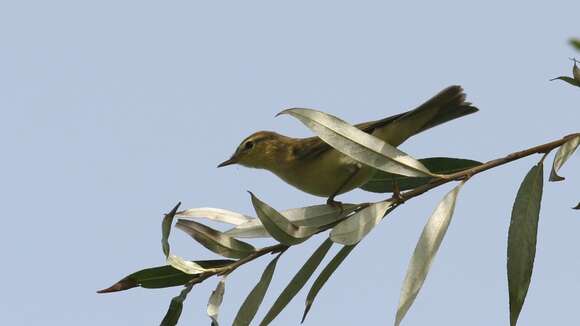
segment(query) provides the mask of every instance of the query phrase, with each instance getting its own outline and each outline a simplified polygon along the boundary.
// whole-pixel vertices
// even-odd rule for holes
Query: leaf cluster
[[[402,288],[394,324],[399,325],[410,309],[425,280],[452,220],[459,192],[472,175],[535,153],[545,153],[540,162],[529,171],[520,186],[514,202],[508,236],[507,268],[511,325],[516,324],[527,294],[533,269],[543,185],[543,163],[549,151],[558,147],[550,175],[549,181],[560,181],[564,179],[558,172],[580,144],[580,134],[575,134],[562,140],[546,144],[505,158],[484,163],[465,159],[435,157],[418,160],[373,136],[365,133],[336,117],[322,112],[308,109],[293,109],[282,112],[297,118],[331,146],[358,161],[377,169],[373,178],[361,188],[372,192],[393,193],[392,197],[373,203],[345,204],[341,207],[318,205],[279,211],[249,192],[256,218],[218,208],[197,208],[179,211],[179,203],[162,219],[162,249],[167,265],[144,269],[125,277],[100,293],[123,291],[134,287],[155,288],[183,286],[182,291],[172,299],[161,325],[176,325],[183,309],[183,303],[195,284],[214,276],[222,277],[208,299],[207,313],[213,326],[219,324],[219,309],[224,297],[227,276],[240,266],[268,254],[277,254],[268,264],[255,285],[239,308],[234,320],[234,325],[250,325],[255,318],[275,273],[276,265],[287,249],[300,244],[319,234],[326,237],[289,282],[261,320],[260,325],[269,325],[308,282],[313,276],[333,245],[340,245],[340,249],[315,278],[306,297],[302,323],[307,316],[317,296],[333,274],[357,245],[383,219],[403,202],[440,185],[454,181],[461,181],[444,196],[427,220],[411,257]],[[175,227],[189,235],[197,242],[221,258],[213,260],[188,260],[172,253],[169,241],[170,233],[176,217]],[[277,243],[271,247],[257,248],[241,238],[269,237]],[[221,231],[200,223],[203,218],[232,225],[229,230]]]

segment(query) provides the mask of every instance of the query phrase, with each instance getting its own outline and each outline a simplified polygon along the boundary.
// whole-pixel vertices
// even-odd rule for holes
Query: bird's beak
[[[217,166],[218,168],[230,165],[235,164],[237,163],[237,159],[234,154],[230,159],[229,159],[221,163]]]

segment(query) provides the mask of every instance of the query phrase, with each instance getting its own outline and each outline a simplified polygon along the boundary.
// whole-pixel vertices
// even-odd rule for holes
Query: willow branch
[[[402,193],[396,193],[388,200],[393,202],[393,206],[388,211],[388,213],[408,200],[421,195],[433,189],[449,182],[465,180],[470,178],[475,175],[522,158],[536,154],[547,154],[552,150],[559,147],[572,138],[580,136],[580,133],[574,133],[557,140],[516,152],[510,154],[504,157],[492,160],[472,168],[438,178],[425,185],[416,188]],[[191,281],[192,282],[198,283],[214,275],[225,275],[229,274],[239,267],[260,257],[269,253],[271,254],[284,251],[290,247],[283,243],[259,249],[245,257],[240,259],[229,265],[217,268],[209,269]],[[322,232],[334,226],[335,222],[319,232]]]
[[[477,174],[531,155],[538,154],[544,154],[548,153],[552,150],[559,147],[571,139],[580,135],[580,133],[574,133],[557,140],[506,155],[507,156],[489,161],[483,164],[455,173],[438,178],[425,185],[416,188],[403,193],[390,199],[397,204],[401,204],[407,200],[418,196],[432,189],[453,181],[458,181],[468,179]]]

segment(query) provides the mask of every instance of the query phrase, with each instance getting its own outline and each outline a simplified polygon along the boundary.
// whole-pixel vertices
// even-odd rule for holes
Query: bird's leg
[[[333,200],[337,195],[341,193],[341,191],[356,175],[359,171],[360,170],[360,166],[356,165],[354,170],[353,171],[345,180],[340,186],[327,200],[327,205],[331,206],[332,207],[339,207],[342,213],[343,207],[341,202]]]
[[[404,199],[402,195],[401,194],[400,188],[398,183],[393,177],[393,182],[392,180],[393,186],[393,194],[392,198],[397,201],[401,203],[405,202],[404,201]]]

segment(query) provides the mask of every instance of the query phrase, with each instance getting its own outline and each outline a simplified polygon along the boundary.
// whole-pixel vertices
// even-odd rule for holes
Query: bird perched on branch
[[[248,167],[269,170],[289,184],[309,194],[328,198],[327,203],[331,205],[340,204],[334,200],[335,196],[357,188],[365,184],[373,175],[374,169],[353,159],[330,146],[318,137],[302,138],[292,138],[270,131],[259,131],[249,136],[242,141],[231,158],[221,163],[217,167],[238,164]],[[435,126],[478,111],[471,103],[465,101],[465,95],[461,86],[450,86],[439,93],[415,109],[379,120],[354,125],[359,129],[380,139],[396,147],[412,136]]]

